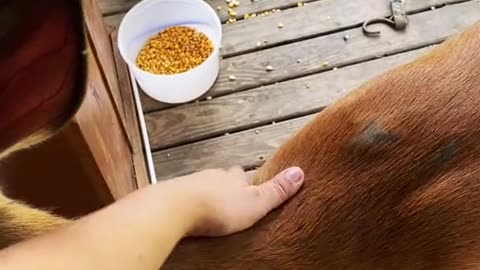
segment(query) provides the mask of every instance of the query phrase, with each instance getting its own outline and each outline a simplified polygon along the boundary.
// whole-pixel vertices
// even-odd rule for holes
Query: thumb
[[[272,179],[258,186],[259,192],[259,198],[262,202],[260,204],[265,211],[265,214],[274,209],[278,207],[298,192],[304,181],[304,174],[302,170],[298,167],[291,167],[278,174]]]

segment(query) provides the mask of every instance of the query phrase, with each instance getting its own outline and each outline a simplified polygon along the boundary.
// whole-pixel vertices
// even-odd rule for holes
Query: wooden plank
[[[262,0],[257,0],[253,1],[249,0],[240,0],[241,4],[233,10],[237,13],[237,19],[243,19],[244,14],[260,13],[266,11],[270,11],[273,9],[279,9],[281,10],[296,7],[299,2],[310,4],[310,2],[319,1],[317,0],[268,0],[270,1]],[[222,7],[220,11],[216,11],[223,23],[230,18],[227,11],[228,10],[228,6],[225,0],[208,0],[209,4],[216,10],[218,6]]]
[[[120,24],[122,20],[125,15],[125,13],[120,13],[122,14],[118,14],[106,16],[105,15],[104,20],[105,24],[112,27],[118,27]]]
[[[308,3],[317,0],[306,0],[302,1],[298,0],[271,0],[267,1],[263,0],[259,1],[239,0],[240,5],[234,9],[236,12],[239,19],[246,13],[257,13],[274,9],[283,9],[296,6],[298,2]],[[117,26],[127,11],[136,4],[140,0],[100,0],[99,5],[100,9],[105,16],[106,14],[108,23],[113,23],[112,26]],[[215,10],[222,21],[223,22],[227,21],[229,17],[227,12],[228,6],[225,0],[207,0],[206,2]],[[117,17],[114,19],[108,17]],[[216,9],[220,6],[220,10]]]
[[[120,117],[123,117],[123,108],[119,90],[118,80],[113,59],[112,47],[109,36],[97,4],[95,0],[82,0],[83,7],[86,11],[84,16],[85,24],[87,25],[92,42],[94,44],[95,50],[91,51],[98,60],[101,67],[100,71],[107,81],[108,85],[108,92],[115,104],[115,109]],[[123,123],[125,119],[121,118]]]
[[[360,64],[333,71],[326,72],[315,75],[234,94],[199,103],[190,104],[149,114],[145,116],[153,149],[164,148],[174,144],[186,143],[253,127],[318,111],[343,95],[347,90],[355,87],[382,72],[386,69],[412,59],[425,49],[415,51]],[[184,130],[188,127],[188,133]]]
[[[268,41],[267,46],[269,47],[274,46],[280,43],[285,43],[304,38],[325,34],[331,32],[354,27],[359,25],[369,18],[387,17],[391,15],[391,9],[388,1],[382,0],[365,0],[361,1],[341,0],[327,0],[314,2],[301,8],[290,9],[280,13],[276,13],[270,16],[241,21],[223,26],[223,37],[222,50],[224,56],[229,56],[233,54],[239,54],[260,49],[265,46],[258,47],[257,42]],[[414,13],[431,8],[465,1],[463,0],[416,0],[406,2],[406,9],[409,14]],[[278,28],[277,24],[281,22],[285,26],[282,28]],[[257,30],[262,28],[262,32]]]
[[[260,128],[256,130],[250,130],[235,134],[193,144],[165,151],[154,153],[154,161],[158,180],[166,180],[176,176],[180,176],[204,169],[211,168],[227,168],[233,166],[238,165],[248,168],[255,166],[260,166],[263,162],[266,159],[296,131],[305,125],[308,121],[312,120],[315,115],[308,116]]]
[[[117,31],[115,30],[111,33],[111,38],[113,46],[113,52],[115,59],[121,94],[123,102],[123,107],[125,124],[132,149],[132,160],[135,173],[136,182],[138,188],[142,188],[148,186],[149,182],[147,170],[146,160],[143,147],[142,139],[140,133],[140,128],[137,117],[137,113],[133,95],[128,67],[120,55],[117,45]]]
[[[141,0],[97,0],[98,2],[99,7],[103,15],[111,14],[114,14],[127,11],[128,10],[140,1]]]
[[[98,171],[92,174],[90,170],[95,170],[96,165],[86,167],[79,161],[91,155],[86,151],[86,156],[80,157],[74,149],[78,148],[89,149],[83,140],[79,138],[78,133],[72,133],[72,125],[68,125],[50,139],[31,148],[26,151],[20,151],[3,161],[0,171],[0,181],[3,188],[2,192],[10,198],[27,202],[31,206],[42,209],[50,209],[56,214],[64,217],[75,218],[89,214],[112,203],[113,199],[109,194],[108,189]],[[69,134],[77,138],[75,146],[68,142],[73,138]],[[41,181],[32,181],[32,179],[41,179]]]
[[[115,200],[119,199],[136,190],[136,184],[133,178],[134,174],[132,166],[131,151],[127,137],[123,132],[123,128],[121,120],[116,113],[114,101],[109,96],[105,79],[102,77],[99,64],[93,54],[88,54],[88,58],[87,91],[86,96],[79,110],[71,123],[70,133],[67,137],[85,168],[88,168],[89,174],[96,175],[97,177],[92,180],[99,190],[104,189],[104,184]],[[98,172],[102,177],[98,180]]]
[[[407,31],[403,32],[396,31],[384,25],[375,25],[383,32],[380,38],[371,38],[364,36],[360,28],[352,29],[295,43],[246,54],[226,59],[221,62],[220,74],[216,82],[206,95],[214,97],[254,88],[263,85],[267,85],[327,70],[333,67],[339,67],[372,59],[385,55],[421,47],[426,45],[440,42],[449,36],[460,31],[477,20],[480,15],[480,6],[476,0],[464,3],[448,6],[431,11],[408,16],[410,21]],[[152,99],[142,99],[145,111],[159,110],[168,107],[163,103],[156,102]],[[264,67],[271,64],[275,70],[268,73]],[[231,81],[227,78],[232,74],[236,76],[236,81]],[[347,34],[350,38],[347,43],[343,39]],[[323,66],[324,62],[328,62],[328,66]]]
[[[178,131],[171,134],[172,137],[181,136],[182,127],[188,127],[188,133],[195,132],[196,122],[201,123],[197,126],[205,125],[215,128],[220,129],[224,126],[228,127],[241,122],[245,124],[262,123],[284,117],[291,117],[298,113],[305,114],[311,111],[318,111],[335,101],[346,93],[345,89],[351,90],[388,69],[410,61],[422,54],[430,50],[430,47],[352,66],[346,68],[276,85],[268,88],[252,90],[250,95],[244,96],[252,98],[252,102],[237,102],[245,100],[243,94],[224,97],[223,107],[213,102],[205,102],[205,106],[198,106],[191,110],[198,110],[196,114],[189,114],[194,120],[185,119],[178,127]],[[269,156],[284,139],[301,127],[310,117],[287,121],[275,125],[259,128],[259,135],[254,129],[187,145],[154,153],[154,159],[158,177],[167,178],[189,173],[193,170],[201,170],[214,167],[226,167],[240,164],[248,168],[259,165],[263,159]],[[208,116],[208,110],[222,110],[221,117],[214,117]],[[213,126],[205,122],[209,120],[219,122]],[[253,112],[253,119],[249,119]],[[194,126],[189,122],[194,121]],[[310,88],[304,86],[309,84]],[[222,116],[228,118],[223,120]]]
[[[170,104],[161,102],[156,100],[152,98],[142,91],[139,92],[141,93],[139,93],[143,109],[144,114],[151,112],[163,109],[179,106],[178,104]],[[198,98],[197,100],[185,103],[185,104],[189,104],[194,103],[198,101],[203,100],[210,95],[210,93],[206,93],[206,94]],[[140,90],[141,90],[141,86],[138,86]]]

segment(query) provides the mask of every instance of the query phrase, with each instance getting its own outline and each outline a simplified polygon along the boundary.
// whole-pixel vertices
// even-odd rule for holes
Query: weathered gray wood
[[[224,26],[223,31],[223,55],[228,56],[234,54],[239,54],[249,51],[262,49],[255,44],[259,41],[269,41],[266,45],[271,46],[281,43],[289,42],[300,39],[356,26],[371,18],[386,17],[391,15],[391,9],[388,1],[382,0],[364,0],[360,1],[344,0],[325,0],[311,3],[304,7],[286,10],[281,13],[277,13],[269,16],[246,20]],[[415,13],[426,9],[464,1],[465,0],[416,0],[406,2],[406,9],[408,13]],[[277,24],[281,22],[285,26],[282,28],[278,28]]]
[[[104,21],[107,26],[113,27],[115,28],[119,26],[122,20],[125,15],[125,13],[120,13],[122,14],[108,15],[104,17]]]
[[[97,0],[100,11],[105,15],[112,14],[114,14],[128,11],[129,9],[139,2],[141,1],[139,0]]]
[[[222,63],[221,72],[216,83],[210,91],[211,96],[234,92],[294,78],[344,65],[363,61],[377,57],[442,41],[449,36],[460,31],[477,21],[480,16],[480,3],[472,1],[410,16],[410,24],[405,32],[394,31],[388,26],[381,25],[377,26],[383,30],[380,38],[369,38],[364,36],[360,28],[350,30],[278,47],[227,59]],[[274,66],[274,71],[269,72],[264,68],[268,65]],[[232,74],[236,76],[237,81],[229,81],[228,76]],[[346,34],[351,38],[346,43],[343,39]],[[329,63],[328,68],[323,65],[324,61]],[[300,64],[296,61],[300,59]]]
[[[212,121],[220,121],[211,128],[219,128],[231,126],[237,116],[244,123],[259,123],[282,117],[289,117],[317,110],[329,105],[345,93],[384,71],[410,61],[422,54],[430,50],[430,48],[425,48],[361,64],[330,72],[280,84],[278,86],[244,92],[240,95],[232,95],[225,98],[226,107],[219,107],[206,101],[204,106],[199,106],[191,110],[199,110],[194,118],[201,122],[207,121],[209,117],[200,112],[208,112],[211,106],[217,107],[219,115],[228,118],[223,121],[211,116]],[[166,150],[155,152],[154,157],[155,165],[159,177],[167,178],[189,173],[193,170],[200,170],[217,167],[224,168],[235,165],[240,165],[249,168],[259,165],[265,159],[288,137],[312,117],[308,116],[260,128],[237,133]],[[185,119],[177,128],[188,127],[183,133],[195,132],[189,120]],[[241,95],[251,92],[252,102],[245,102]],[[172,132],[171,137],[182,136],[180,133]],[[251,121],[249,112],[256,114]],[[240,105],[234,101],[243,101]],[[307,84],[311,88],[306,88]]]
[[[167,147],[173,144],[180,144],[203,139],[253,127],[315,112],[330,104],[349,90],[358,86],[373,77],[392,67],[410,60],[427,49],[422,49],[344,68],[319,74],[234,94],[199,103],[190,104],[149,114],[145,116],[152,148],[155,149]]]
[[[268,126],[254,130],[250,130],[235,134],[193,144],[165,151],[154,153],[154,160],[156,172],[158,180],[165,180],[170,178],[187,174],[207,168],[226,168],[238,165],[245,167],[258,166],[272,153],[296,131],[300,129],[304,124],[311,120],[314,116],[310,115],[305,117]]]
[[[253,2],[249,0],[238,0],[241,4],[234,9],[237,14],[237,18],[243,18],[243,15],[247,13],[257,13],[274,9],[282,9],[296,6],[298,2],[311,2],[317,0],[306,0],[302,1],[296,0],[262,0]],[[107,15],[106,20],[107,24],[114,26],[117,26],[127,11],[134,5],[140,1],[138,0],[99,0],[99,6],[103,14]],[[207,0],[206,2],[214,8],[222,22],[227,21],[229,17],[227,12],[228,6],[225,0]],[[216,8],[220,6],[220,11]]]
[[[117,47],[117,36],[118,32],[115,30],[110,35],[112,42],[113,51],[119,85],[120,94],[121,94],[124,111],[124,123],[126,127],[126,131],[130,142],[132,154],[132,160],[137,186],[139,188],[145,187],[149,185],[149,181],[146,163],[146,159],[144,155],[142,140],[140,132],[140,128],[138,120],[135,102],[132,89],[128,67],[123,60]]]
[[[480,16],[480,5],[476,0],[464,3],[452,5],[426,12],[409,16],[410,23],[405,32],[399,32],[383,25],[373,26],[383,30],[380,38],[369,38],[364,36],[360,28],[353,29],[282,46],[272,48],[226,59],[221,62],[220,74],[215,84],[206,95],[214,97],[274,83],[330,69],[336,66],[341,66],[363,61],[390,54],[439,42],[451,35],[460,31],[477,20]],[[150,111],[165,108],[166,105],[145,97],[142,101],[145,111]],[[265,68],[268,64],[274,66],[274,71],[268,73]],[[235,75],[237,79],[233,82],[228,79],[229,75]],[[346,35],[350,36],[347,43],[343,39]],[[328,62],[328,66],[324,66],[323,62]]]

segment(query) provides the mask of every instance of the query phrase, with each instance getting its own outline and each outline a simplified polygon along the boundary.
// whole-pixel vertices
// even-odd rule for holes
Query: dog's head
[[[79,108],[85,92],[86,58],[83,53],[85,49],[82,6],[81,1],[63,0],[49,0],[45,1],[25,0],[0,0],[0,152],[3,156],[7,154],[25,147],[42,141],[48,138],[68,122]]]

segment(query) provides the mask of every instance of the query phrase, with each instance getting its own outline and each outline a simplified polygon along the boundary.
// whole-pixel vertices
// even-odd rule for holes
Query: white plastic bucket
[[[221,45],[222,36],[221,21],[214,10],[202,0],[144,0],[132,8],[124,17],[119,27],[118,34],[118,45],[121,56],[131,69],[139,85],[146,94],[159,101],[169,103],[181,103],[193,100],[206,93],[211,87],[218,76],[220,56],[219,49]],[[172,75],[163,75],[153,74],[142,70],[135,65],[136,56],[149,38],[166,28],[179,25],[191,27],[203,33],[212,41],[214,49],[211,55],[200,65],[188,71]]]

